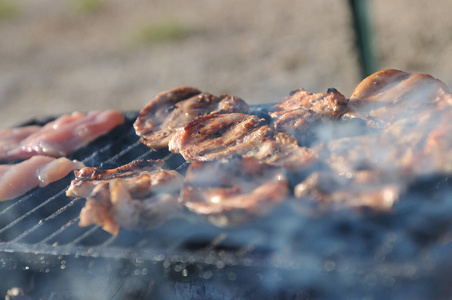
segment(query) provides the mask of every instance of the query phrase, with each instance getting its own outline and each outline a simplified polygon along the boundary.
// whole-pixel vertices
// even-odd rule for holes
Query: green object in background
[[[13,17],[19,14],[20,10],[19,4],[15,1],[11,0],[0,0],[0,20],[3,19],[8,19]]]
[[[368,0],[349,0],[349,3],[351,10],[355,35],[356,44],[359,54],[361,72],[362,78],[366,77],[377,71],[378,67],[377,60],[375,54],[375,50],[373,46],[373,35],[371,23],[369,18],[368,9]]]
[[[174,19],[167,19],[159,22],[148,25],[138,29],[133,35],[132,40],[134,44],[148,45],[148,46],[167,42],[178,41],[188,37],[189,36],[194,33],[194,29],[180,23]]]
[[[103,0],[76,0],[74,3],[74,7],[77,12],[80,13],[85,14],[94,13],[100,10],[103,4]]]

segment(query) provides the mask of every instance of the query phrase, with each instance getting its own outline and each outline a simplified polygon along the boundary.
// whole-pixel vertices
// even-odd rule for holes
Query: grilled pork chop
[[[224,95],[217,97],[207,93],[203,93],[195,88],[185,86],[160,93],[145,106],[141,111],[134,125],[136,132],[141,138],[141,142],[152,148],[158,149],[167,147],[169,141],[177,129],[185,125],[196,118],[212,113],[219,112],[225,113],[232,112],[248,112],[248,105],[242,100],[236,97]]]
[[[106,231],[116,235],[121,227],[128,229],[143,229],[157,226],[175,213],[178,209],[177,198],[184,178],[177,171],[164,169],[165,165],[162,160],[139,160],[115,169],[103,170],[88,167],[75,172],[76,176],[66,193],[66,196],[87,198],[86,204],[80,214],[80,226],[87,226],[93,224],[100,225]]]
[[[191,161],[195,160],[206,161],[218,159],[229,158],[237,155],[256,158],[262,162],[277,166],[298,167],[305,167],[312,163],[316,158],[316,153],[312,150],[305,147],[299,147],[294,139],[283,133],[277,133],[270,126],[266,125],[264,119],[259,119],[257,116],[238,113],[231,113],[229,114],[213,114],[196,119],[185,126],[177,130],[175,134],[169,142],[169,150],[173,152],[181,154],[186,160]]]
[[[219,226],[239,225],[245,222],[250,222],[254,217],[266,214],[276,205],[285,200],[289,194],[288,181],[283,168],[271,166],[252,158],[242,158],[236,157],[228,160],[205,162],[197,161],[193,162],[188,169],[179,201],[191,211],[205,217],[211,222]]]

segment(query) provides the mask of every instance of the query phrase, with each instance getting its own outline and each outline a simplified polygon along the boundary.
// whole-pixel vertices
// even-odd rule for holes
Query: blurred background
[[[362,78],[350,6],[350,1],[310,0],[231,0],[227,1],[145,0],[126,1],[112,0],[70,0],[64,1],[0,0],[0,128],[10,127],[36,117],[61,114],[69,112],[111,108],[127,111],[138,111],[158,92],[183,85],[190,85],[214,94],[228,93],[241,97],[249,103],[264,103],[280,101],[293,89],[302,87],[313,92],[323,92],[330,87],[335,87],[348,98]],[[431,74],[452,88],[452,0],[420,1],[398,0],[369,0],[367,6],[377,69],[393,68]]]

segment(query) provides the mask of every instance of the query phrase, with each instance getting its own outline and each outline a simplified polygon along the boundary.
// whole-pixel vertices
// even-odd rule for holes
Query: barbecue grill
[[[65,191],[74,177],[70,175],[44,188],[37,188],[14,200],[0,203],[0,273],[2,280],[0,292],[4,295],[11,288],[18,287],[27,295],[38,298],[79,299],[173,298],[188,299],[212,299],[313,298],[334,297],[338,295],[381,297],[385,296],[427,298],[451,295],[448,283],[449,266],[452,262],[450,253],[452,201],[447,176],[421,179],[396,206],[394,212],[387,214],[363,213],[343,209],[318,212],[313,203],[299,203],[291,198],[267,216],[238,228],[218,228],[187,212],[186,217],[172,219],[157,228],[140,232],[123,230],[117,236],[113,236],[96,226],[78,227],[79,214],[85,200],[65,197]],[[164,150],[154,151],[139,142],[132,125],[138,113],[129,112],[123,125],[72,154],[69,158],[82,161],[88,166],[114,168],[137,159],[164,159],[169,167],[184,174],[188,165],[181,156]],[[253,113],[264,116],[266,106],[253,106]],[[44,124],[53,118],[33,120],[23,125]]]

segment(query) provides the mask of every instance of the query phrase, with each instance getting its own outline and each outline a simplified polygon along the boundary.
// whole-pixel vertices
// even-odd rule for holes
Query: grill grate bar
[[[101,153],[106,152],[119,144],[123,143],[123,139],[119,139],[115,144],[110,144],[99,150],[94,152],[94,153],[84,159],[83,158],[83,163],[87,163],[90,161],[99,161],[99,159],[95,157],[97,157]],[[101,165],[105,163],[117,160],[119,157],[123,156],[128,152],[136,148],[141,144],[138,140],[130,145],[126,148],[122,150],[118,153],[110,158],[106,160],[102,161]]]
[[[77,244],[78,244],[83,240],[89,236],[97,231],[101,227],[97,226],[94,226],[88,229],[88,230],[78,237],[74,239],[72,239],[74,240],[70,243],[66,245]]]
[[[109,238],[104,242],[98,245],[100,247],[105,247],[113,243],[117,238],[117,236],[113,235],[111,235],[110,238]]]
[[[44,226],[45,222],[55,219],[57,216],[64,212],[74,204],[74,203],[79,200],[76,198],[66,205],[57,210],[56,212],[40,220],[40,221],[30,228],[26,230],[11,241],[16,242],[18,242],[23,239],[36,230],[43,226]]]
[[[70,220],[65,224],[50,234],[42,240],[41,239],[40,243],[47,243],[51,240],[56,237],[64,231],[69,227],[76,223],[80,220],[80,217],[78,216]]]
[[[33,198],[33,194],[30,194],[26,195],[17,201],[16,201],[9,206],[8,206],[1,211],[0,212],[0,216],[6,213],[10,210],[17,206],[21,205],[24,202],[28,199],[31,198]]]
[[[32,209],[14,220],[14,221],[10,223],[4,227],[0,229],[0,234],[2,233],[24,219],[28,216],[35,212],[40,208],[46,205],[51,202],[58,197],[64,194],[65,190],[58,192],[56,195],[50,198],[36,206]]]

